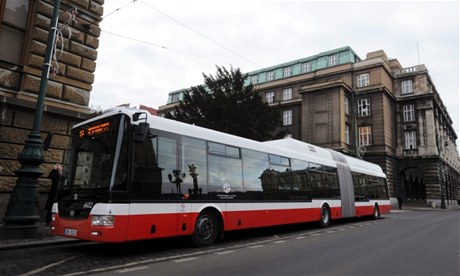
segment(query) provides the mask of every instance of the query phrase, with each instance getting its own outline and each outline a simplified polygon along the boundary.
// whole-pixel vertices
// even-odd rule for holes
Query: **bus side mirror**
[[[133,121],[135,122],[139,120],[141,120],[141,119],[146,121],[147,119],[147,113],[143,112],[137,112],[133,114]],[[142,118],[140,117],[144,115],[144,116],[146,117]]]
[[[136,143],[143,143],[147,137],[150,133],[150,126],[148,123],[142,122],[144,123],[139,123],[139,124],[134,126],[133,141]]]

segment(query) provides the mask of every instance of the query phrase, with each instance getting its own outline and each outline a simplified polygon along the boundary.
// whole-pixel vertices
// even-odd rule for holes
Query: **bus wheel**
[[[376,219],[380,219],[380,213],[378,205],[377,204],[374,206],[373,219],[378,220]]]
[[[197,219],[195,226],[194,232],[192,235],[192,239],[195,244],[200,247],[209,246],[213,244],[217,238],[219,234],[220,229],[218,217],[216,216],[215,212],[209,210],[205,210],[200,213]]]
[[[321,209],[321,213],[320,226],[324,228],[330,225],[331,219],[331,215],[329,207],[327,205],[323,205]]]

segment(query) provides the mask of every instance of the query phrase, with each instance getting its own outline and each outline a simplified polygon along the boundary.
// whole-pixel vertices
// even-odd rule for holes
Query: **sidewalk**
[[[48,226],[43,222],[37,222],[38,227],[33,229],[10,230],[2,229],[3,224],[0,224],[0,250],[15,248],[29,247],[34,246],[42,246],[54,244],[60,244],[67,243],[78,242],[79,240],[51,235],[51,231],[50,226]]]

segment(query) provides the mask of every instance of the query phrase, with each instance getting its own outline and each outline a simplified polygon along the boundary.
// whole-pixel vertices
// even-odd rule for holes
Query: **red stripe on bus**
[[[61,219],[58,215],[56,223],[52,223],[54,227],[53,234],[65,236],[65,229],[76,229],[76,236],[67,236],[69,237],[87,240],[106,242],[120,242],[188,235],[192,235],[195,222],[199,213],[171,213],[169,214],[121,215],[116,216],[114,226],[109,227],[95,226],[91,226],[91,218],[84,220],[71,220]],[[321,217],[321,208],[303,208],[301,209],[283,209],[248,211],[231,211],[223,212],[222,217],[224,225],[224,231],[245,229],[298,223],[319,221]],[[373,215],[374,210],[374,206],[360,206],[355,209],[357,217]],[[331,218],[336,219],[341,218],[341,207],[331,208]],[[379,206],[379,210],[381,214],[390,212],[390,205]]]

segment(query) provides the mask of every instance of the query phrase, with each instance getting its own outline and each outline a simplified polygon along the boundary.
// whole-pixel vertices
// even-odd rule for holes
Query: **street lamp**
[[[440,208],[443,209],[447,209],[446,202],[446,186],[447,178],[446,174],[448,173],[448,169],[444,162],[441,160],[441,156],[440,155],[441,169],[441,204]],[[443,146],[443,151],[447,151],[448,147],[448,143],[446,140]]]
[[[441,172],[442,176],[441,181],[441,204],[440,208],[443,209],[447,209],[445,195],[445,178],[444,174],[446,171],[445,165],[444,165],[441,160]]]
[[[43,113],[49,74],[51,58],[53,50],[56,35],[58,18],[60,4],[60,0],[55,0],[53,12],[50,25],[50,30],[48,36],[47,44],[39,91],[37,99],[35,114],[31,133],[29,134],[22,152],[18,156],[18,160],[22,165],[20,169],[16,170],[15,173],[18,177],[16,184],[10,196],[3,221],[5,222],[1,229],[24,229],[37,228],[36,222],[40,219],[38,211],[39,188],[38,179],[43,173],[43,170],[38,166],[44,162],[43,144],[40,133],[40,129]]]

